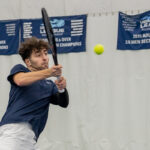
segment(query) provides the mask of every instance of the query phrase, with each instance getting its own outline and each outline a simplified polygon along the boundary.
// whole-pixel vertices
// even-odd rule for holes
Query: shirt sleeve
[[[29,72],[29,71],[26,67],[21,64],[17,64],[19,65],[15,65],[11,70],[10,73],[7,78],[7,79],[11,84],[15,84],[13,80],[13,76],[18,73],[21,72]]]
[[[50,103],[56,105],[58,105],[65,108],[68,106],[69,102],[69,95],[67,89],[64,89],[66,90],[62,93],[60,93],[58,92],[51,96],[51,98]]]

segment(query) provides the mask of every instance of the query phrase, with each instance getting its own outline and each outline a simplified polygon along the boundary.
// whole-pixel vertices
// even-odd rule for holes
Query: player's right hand
[[[62,72],[62,65],[56,65],[58,66],[54,65],[50,68],[49,69],[51,78],[52,77],[57,77],[61,76]]]

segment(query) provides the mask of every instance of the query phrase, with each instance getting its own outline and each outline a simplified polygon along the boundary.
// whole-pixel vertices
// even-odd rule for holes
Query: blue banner
[[[50,22],[52,26],[55,37],[56,43],[56,45],[58,53],[80,52],[85,51],[86,51],[86,22],[87,16],[85,15],[77,15],[79,16],[74,16],[56,17],[50,17]],[[25,41],[24,40],[33,36],[34,36],[41,39],[47,40],[46,34],[42,19],[23,19],[25,20],[21,20],[21,41]]]
[[[16,54],[18,52],[19,40],[19,29],[20,21],[18,20],[13,20],[11,21],[0,21],[0,53],[1,55],[5,55]]]
[[[150,11],[148,11],[146,12],[141,14],[135,15],[128,15],[121,12],[119,12],[118,30],[117,48],[117,49],[124,50],[135,50],[146,49],[150,49]]]

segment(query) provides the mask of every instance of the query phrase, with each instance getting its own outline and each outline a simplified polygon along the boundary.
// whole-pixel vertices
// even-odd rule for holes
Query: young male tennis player
[[[64,108],[68,106],[69,100],[68,93],[66,87],[66,82],[65,78],[61,76],[62,72],[62,65],[55,66],[55,65],[49,68],[49,62],[48,51],[49,47],[47,42],[38,39],[34,37],[32,37],[21,44],[19,51],[19,53],[26,65],[18,64],[14,66],[11,70],[9,77],[8,75],[8,80],[11,84],[11,88],[9,96],[9,100],[7,109],[0,123],[0,150],[37,150],[36,146],[36,142],[40,134],[43,130],[47,121],[49,108],[50,104],[58,105]],[[55,83],[51,80],[46,78],[52,77],[56,77],[60,76],[60,79],[55,81]]]

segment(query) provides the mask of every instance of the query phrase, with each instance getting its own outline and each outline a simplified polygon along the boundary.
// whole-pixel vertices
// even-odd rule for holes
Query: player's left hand
[[[66,79],[63,77],[58,78],[60,79],[55,80],[55,83],[59,90],[65,89],[66,87]]]

